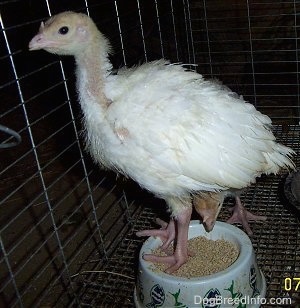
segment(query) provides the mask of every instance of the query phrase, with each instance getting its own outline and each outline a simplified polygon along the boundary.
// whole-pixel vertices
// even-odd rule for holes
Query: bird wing
[[[291,150],[274,142],[275,138],[270,128],[271,120],[256,110],[253,105],[249,104],[218,82],[204,80],[201,75],[185,70],[181,65],[171,65],[164,61],[156,61],[128,70],[121,71],[118,76],[113,76],[117,79],[118,89],[113,85],[117,83],[113,79],[107,87],[107,94],[113,101],[110,116],[115,125],[128,129],[130,135],[127,144],[131,149],[131,158],[144,163],[144,170],[151,168],[158,173],[164,170],[164,176],[174,178],[191,190],[221,190],[231,188],[239,189],[247,186],[263,173],[277,172],[280,166],[292,164],[286,156]]]

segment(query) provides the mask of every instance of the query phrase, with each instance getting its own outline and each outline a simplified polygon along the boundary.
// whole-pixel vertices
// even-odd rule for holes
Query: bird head
[[[84,52],[89,44],[94,41],[95,36],[100,33],[92,20],[85,14],[68,11],[56,15],[52,17],[44,23],[41,23],[38,34],[33,37],[29,44],[29,50],[36,50],[43,49],[48,52],[60,55],[71,55],[76,56]]]
[[[194,196],[194,200],[193,201],[195,209],[200,216],[202,217],[202,221],[205,229],[208,232],[212,231],[214,227],[216,221],[224,200],[223,194],[219,193],[201,193],[201,194]]]

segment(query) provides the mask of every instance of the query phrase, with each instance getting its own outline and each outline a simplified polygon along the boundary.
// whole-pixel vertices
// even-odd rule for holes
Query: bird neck
[[[105,89],[105,83],[107,75],[111,72],[112,66],[108,58],[108,54],[104,47],[99,44],[93,43],[85,52],[84,54],[76,57],[78,85],[79,91],[81,98],[88,98],[87,101],[92,101],[97,103],[103,108],[107,108],[110,103],[109,99],[106,97],[104,89]]]

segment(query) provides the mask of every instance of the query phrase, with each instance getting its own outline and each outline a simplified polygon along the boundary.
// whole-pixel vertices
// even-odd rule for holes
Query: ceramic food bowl
[[[265,297],[266,289],[266,282],[263,274],[258,268],[252,244],[248,236],[240,229],[227,223],[217,222],[211,232],[206,232],[202,224],[197,221],[191,221],[189,229],[189,239],[199,236],[204,236],[211,240],[223,239],[233,243],[239,248],[239,255],[236,261],[230,266],[224,270],[211,275],[193,278],[185,278],[173,276],[160,271],[153,271],[153,263],[145,261],[142,257],[144,254],[149,253],[162,244],[159,238],[150,237],[146,240],[141,249],[139,256],[139,269],[136,286],[134,293],[134,299],[136,307],[222,307],[260,307],[260,299]]]

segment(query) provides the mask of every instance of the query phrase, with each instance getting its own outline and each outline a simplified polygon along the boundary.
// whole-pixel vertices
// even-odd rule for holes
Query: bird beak
[[[39,33],[35,36],[33,38],[30,42],[29,45],[29,50],[38,50],[43,48],[44,35],[43,37],[42,32],[44,28],[45,27],[44,22],[41,22],[39,29]]]
[[[29,49],[30,51],[34,50],[38,50],[43,48],[44,46],[45,48],[44,38],[42,34],[37,34],[37,35],[33,37],[29,44]]]
[[[208,195],[204,194],[201,196],[195,196],[194,199],[194,205],[195,209],[200,216],[202,217],[202,221],[205,229],[208,232],[212,231],[219,213],[222,206],[218,194],[210,193],[206,194]]]
[[[216,220],[217,219],[214,219],[208,216],[204,216],[203,219],[202,224],[203,222],[204,229],[205,227],[206,232],[209,232],[213,230]]]
[[[36,36],[33,37],[29,44],[29,49],[30,51],[44,49],[49,48],[56,48],[57,46],[57,42],[50,40],[42,33],[39,32]]]

